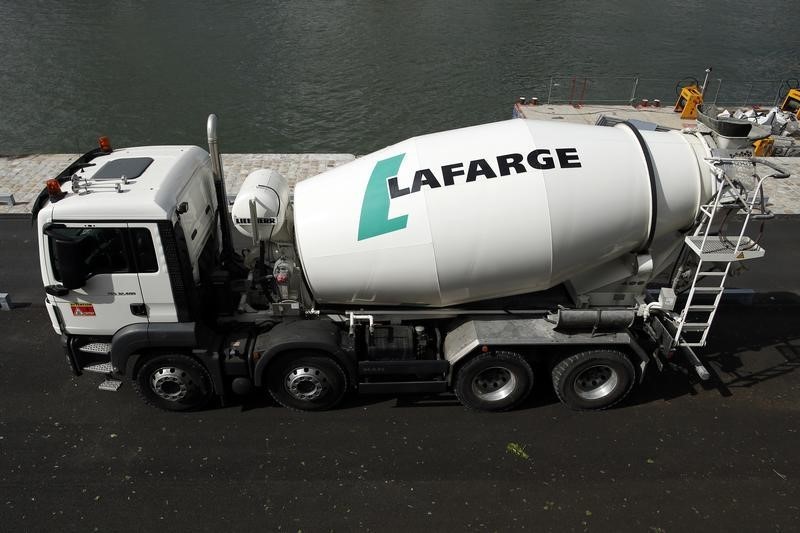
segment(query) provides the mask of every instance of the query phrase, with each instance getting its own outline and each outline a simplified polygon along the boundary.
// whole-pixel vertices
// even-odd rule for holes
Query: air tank
[[[653,248],[694,223],[699,206],[714,193],[715,179],[703,161],[707,148],[698,137],[680,132],[639,131],[627,124],[605,127],[515,119],[411,138],[297,184],[294,199],[295,239],[308,285],[319,303],[402,305],[437,307],[544,290],[626,254],[658,254]]]

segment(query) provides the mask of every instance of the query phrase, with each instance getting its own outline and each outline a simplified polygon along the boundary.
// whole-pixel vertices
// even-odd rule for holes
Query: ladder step
[[[683,331],[704,331],[710,327],[711,323],[683,323]]]
[[[762,257],[766,251],[748,237],[743,237],[737,249],[736,243],[737,237],[724,239],[720,236],[712,236],[695,235],[685,237],[685,243],[692,250],[704,261],[715,262],[731,262],[752,259]]]
[[[744,206],[735,199],[731,199],[730,201],[723,201],[716,207],[716,211],[724,209],[740,209]],[[705,204],[700,206],[700,210],[705,214],[709,216],[715,212],[715,208],[714,204]]]
[[[688,311],[712,311],[714,310],[718,307],[714,305],[692,305],[688,306]]]
[[[107,355],[111,352],[111,343],[105,343],[97,342],[87,344],[79,348],[79,351],[86,353],[102,354]]]
[[[702,271],[697,273],[699,274],[697,275],[708,276],[725,276],[726,274],[725,272],[713,271]]]
[[[112,372],[113,370],[112,364],[110,362],[106,363],[100,363],[86,366],[81,369],[85,371],[97,373],[108,374]]]
[[[109,379],[102,382],[98,387],[99,390],[102,390],[115,392],[122,386],[122,381],[113,379]]]
[[[713,287],[695,287],[694,289],[695,293],[710,294],[715,293],[719,293],[723,291],[725,287],[715,287],[711,286]]]
[[[703,342],[688,342],[682,341],[677,344],[678,346],[693,347],[704,347],[706,344]]]

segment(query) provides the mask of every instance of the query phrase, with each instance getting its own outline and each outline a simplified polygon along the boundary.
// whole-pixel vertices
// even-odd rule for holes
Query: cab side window
[[[120,273],[157,272],[158,266],[151,234],[146,228],[59,228],[51,231],[66,240],[79,240],[86,269],[91,275]],[[59,259],[51,237],[50,242],[51,262],[55,279],[62,282],[59,270]]]
[[[60,228],[54,231],[58,236],[67,240],[80,240],[83,260],[88,272],[92,275],[111,273],[125,273],[130,272],[130,264],[126,248],[124,230],[120,228]],[[54,274],[57,281],[61,281],[59,270],[59,256],[50,239],[50,250]]]
[[[134,228],[130,230],[131,232],[131,237],[133,245],[133,250],[135,254],[137,270],[140,273],[153,273],[158,271],[158,265],[152,237],[150,231],[145,228]]]
[[[124,230],[113,228],[97,228],[92,230],[90,238],[86,239],[86,263],[91,273],[96,274],[131,272],[130,263],[125,244]]]

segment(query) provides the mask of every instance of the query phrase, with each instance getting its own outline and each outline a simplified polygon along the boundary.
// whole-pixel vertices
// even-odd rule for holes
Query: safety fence
[[[527,97],[536,97],[540,103],[581,105],[586,104],[627,104],[645,99],[652,101],[656,99],[660,100],[663,106],[673,106],[677,98],[681,87],[693,84],[701,85],[703,81],[695,78],[684,78],[679,80],[668,78],[651,78],[635,76],[621,77],[571,76],[554,76],[533,84]],[[709,78],[706,84],[705,101],[722,106],[772,106],[779,105],[789,88],[799,86],[800,82],[795,78],[763,80],[742,80],[715,78]]]

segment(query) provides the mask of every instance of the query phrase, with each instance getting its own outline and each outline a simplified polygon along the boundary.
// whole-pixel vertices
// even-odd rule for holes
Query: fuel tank
[[[294,199],[295,238],[307,282],[319,303],[407,305],[438,307],[544,290],[627,253],[658,253],[652,248],[693,223],[700,207],[715,191],[715,178],[702,160],[708,149],[699,137],[681,132],[639,131],[629,124],[606,127],[515,119],[411,138],[297,184]]]

